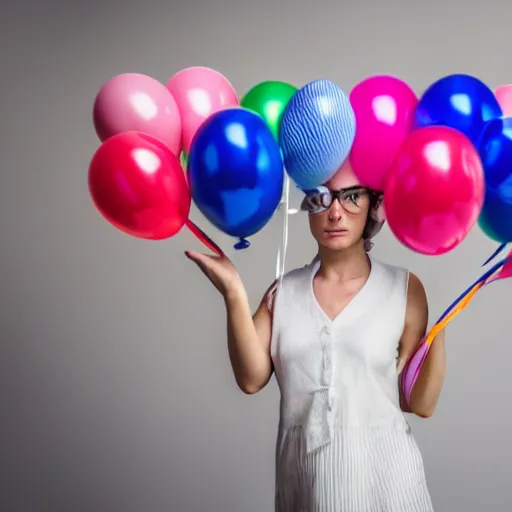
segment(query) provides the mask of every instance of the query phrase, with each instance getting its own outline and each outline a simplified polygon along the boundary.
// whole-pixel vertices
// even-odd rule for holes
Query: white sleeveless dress
[[[271,350],[277,381],[281,392],[280,418],[276,451],[276,485],[275,512],[432,512],[433,507],[427,486],[422,458],[405,417],[400,408],[397,369],[398,344],[404,325],[409,272],[371,259],[370,276],[360,291],[333,321],[328,317],[318,303],[313,292],[313,279],[320,266],[318,261],[286,274],[272,297],[273,327]]]

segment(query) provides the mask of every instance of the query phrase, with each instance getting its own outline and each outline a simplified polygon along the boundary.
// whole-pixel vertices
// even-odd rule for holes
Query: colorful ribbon
[[[423,364],[428,354],[430,348],[437,335],[456,317],[469,306],[478,291],[488,284],[497,280],[512,277],[512,250],[508,255],[484,273],[453,302],[443,313],[419,345],[404,367],[400,377],[400,385],[409,413],[410,411],[410,402],[412,390],[419,376]],[[492,261],[503,248],[501,246],[487,261]]]
[[[224,253],[220,247],[209,237],[192,221],[189,218],[186,222],[186,226],[205,246],[220,257],[224,257]]]

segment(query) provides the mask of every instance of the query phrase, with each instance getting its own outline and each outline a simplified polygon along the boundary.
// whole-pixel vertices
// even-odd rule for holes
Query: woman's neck
[[[369,275],[371,266],[369,258],[364,248],[364,244],[362,243],[343,250],[333,251],[321,246],[318,251],[318,258],[320,261],[320,267],[317,275],[327,280],[344,281]]]

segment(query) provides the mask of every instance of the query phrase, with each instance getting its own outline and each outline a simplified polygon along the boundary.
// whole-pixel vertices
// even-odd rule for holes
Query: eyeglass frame
[[[329,210],[336,199],[343,209],[348,213],[352,215],[357,214],[357,212],[348,211],[344,205],[341,196],[347,193],[358,191],[362,191],[367,194],[370,200],[370,207],[372,207],[372,202],[378,204],[382,198],[383,193],[361,185],[356,185],[339,189],[331,189],[325,186],[320,186],[314,189],[309,190],[305,190],[305,196],[301,203],[300,208],[301,211],[305,211],[312,215],[324,212]],[[331,200],[329,206],[319,206],[317,211],[313,212],[306,206],[307,204],[308,197],[317,193],[320,194],[325,190],[325,192],[330,194]]]

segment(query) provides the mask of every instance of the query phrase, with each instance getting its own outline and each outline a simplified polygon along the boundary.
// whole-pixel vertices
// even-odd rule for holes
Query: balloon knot
[[[234,246],[235,250],[241,250],[246,249],[251,245],[249,241],[243,238],[241,238],[239,242],[237,242]]]

